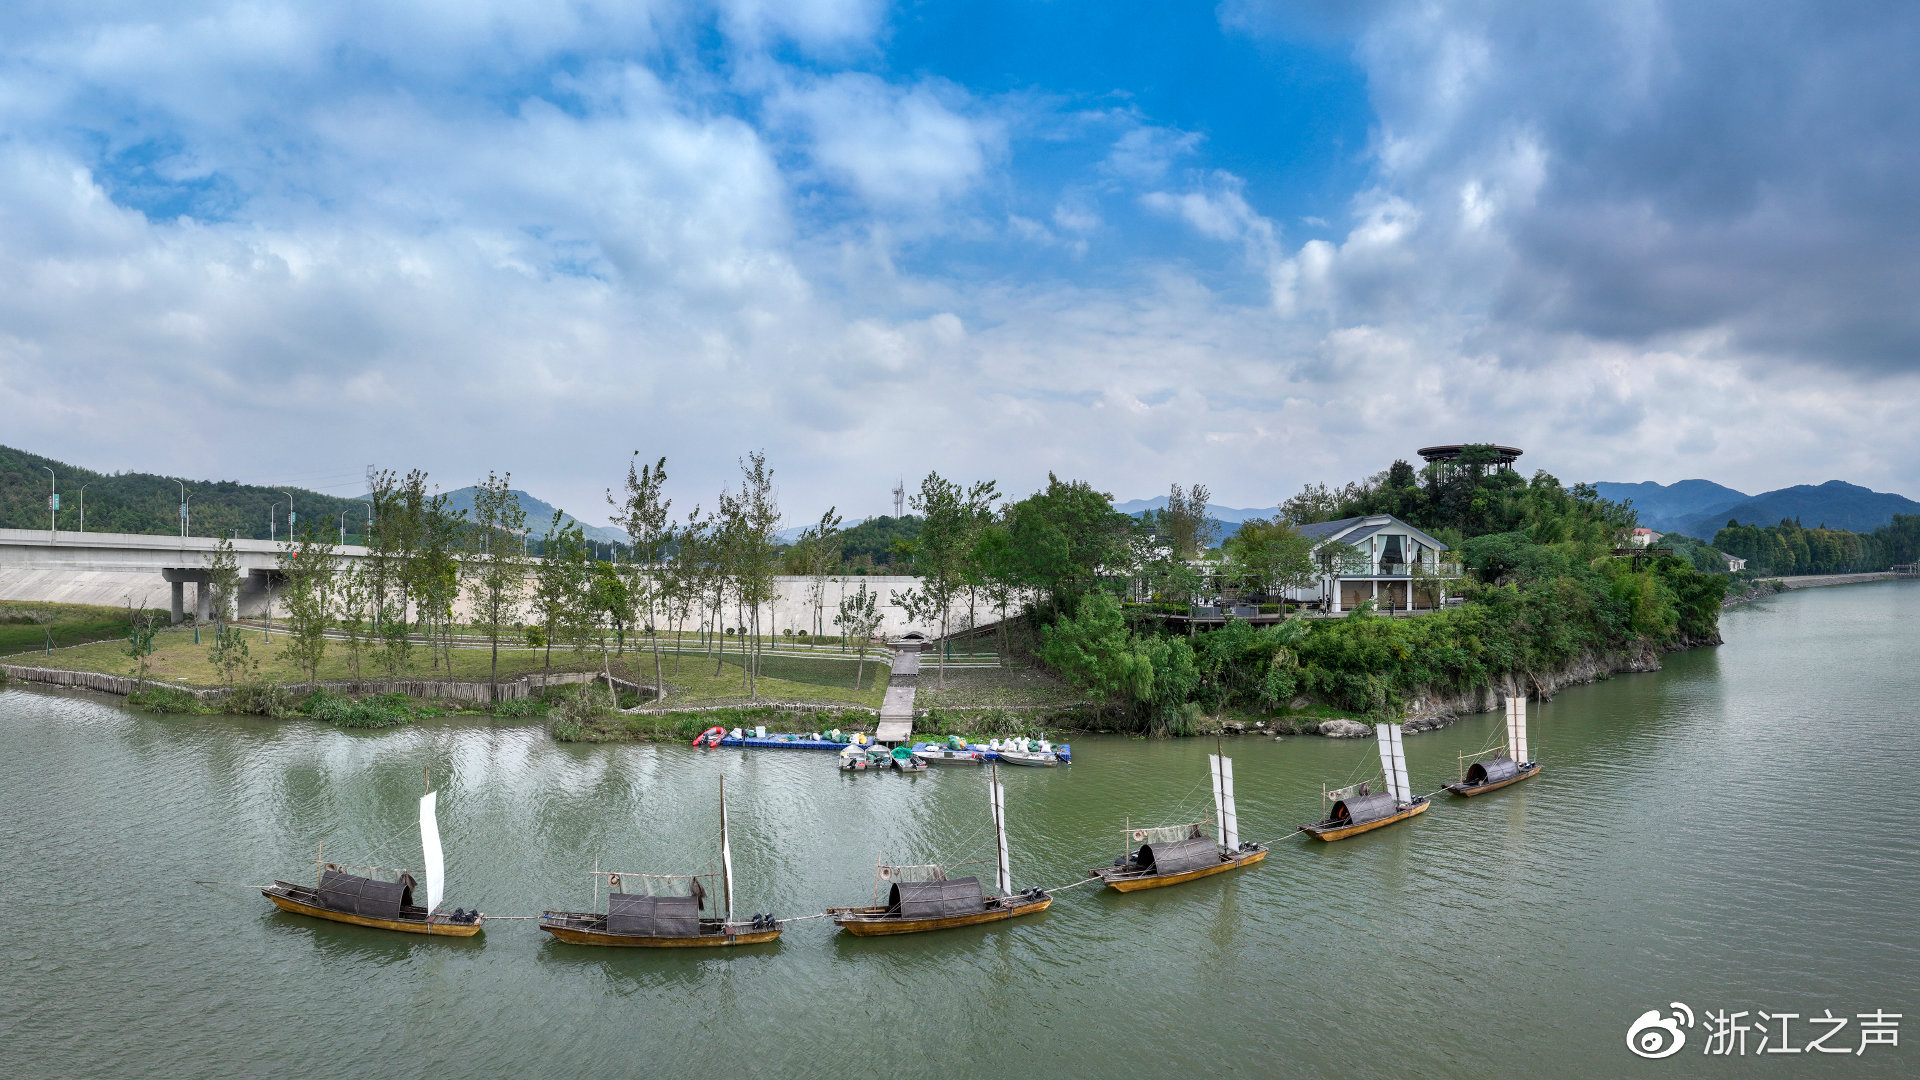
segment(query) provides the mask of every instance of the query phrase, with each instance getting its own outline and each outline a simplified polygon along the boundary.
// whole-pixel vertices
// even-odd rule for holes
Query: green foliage
[[[529,697],[503,700],[493,704],[489,711],[491,715],[501,718],[533,718],[546,716],[550,710],[550,704],[538,697]]]
[[[104,474],[0,445],[0,527],[44,530],[48,524],[46,502],[50,484],[42,466],[55,470],[61,497],[57,524],[62,533],[80,528],[80,488],[85,485],[86,530],[90,532],[116,532],[157,535],[178,535],[180,491],[175,478],[145,473]],[[192,494],[191,525],[195,536],[232,536],[263,540],[269,538],[268,511],[284,490],[291,490],[303,519],[335,523],[346,510],[349,542],[357,542],[358,526],[365,518],[365,503],[306,490],[259,487],[230,481],[186,480],[186,490]]]
[[[1748,572],[1769,575],[1822,574],[1886,570],[1891,565],[1911,563],[1920,557],[1920,515],[1895,515],[1891,523],[1864,535],[1837,529],[1805,528],[1797,520],[1785,520],[1774,526],[1743,525],[1732,520],[1714,536],[1714,547],[1748,561]]]
[[[183,690],[169,687],[153,686],[131,693],[126,700],[129,707],[149,712],[163,714],[194,714],[206,712],[195,695]]]
[[[894,517],[882,515],[868,519],[838,533],[837,541],[840,565],[856,572],[878,569],[894,571],[896,560],[904,564],[906,557],[903,553],[911,549],[922,525],[922,519],[913,515]]]
[[[129,618],[124,610],[101,606],[46,603],[8,602],[0,611],[0,655],[44,651],[50,639],[54,648],[122,638],[127,634]],[[165,617],[159,609],[152,609],[155,619]]]
[[[339,727],[357,729],[375,729],[404,725],[410,722],[421,709],[406,696],[398,694],[374,695],[359,699],[322,692],[311,694],[301,708],[306,714]]]
[[[298,696],[288,687],[262,679],[254,678],[234,687],[225,700],[225,707],[228,712],[244,715],[254,715],[275,718],[287,718],[298,714]]]
[[[287,613],[287,626],[282,638],[282,654],[297,668],[307,673],[310,686],[318,683],[318,670],[324,658],[327,643],[325,634],[331,620],[335,582],[334,542],[331,537],[307,527],[297,542],[290,536],[280,552],[277,560],[284,583],[280,596]]]
[[[1007,507],[1007,524],[1011,542],[1009,576],[1018,585],[1046,595],[1050,614],[1072,613],[1079,599],[1099,584],[1103,573],[1130,563],[1129,540],[1136,523],[1131,518],[1114,510],[1109,496],[1080,481],[1062,481],[1050,473],[1047,489]]]

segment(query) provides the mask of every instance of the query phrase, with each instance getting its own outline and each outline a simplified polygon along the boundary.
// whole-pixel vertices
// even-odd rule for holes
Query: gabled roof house
[[[1445,589],[1413,588],[1416,566],[1424,576],[1447,577],[1456,571],[1440,558],[1448,545],[1390,514],[1375,514],[1297,526],[1298,533],[1316,541],[1316,559],[1326,570],[1316,590],[1301,590],[1289,595],[1290,600],[1325,601],[1330,611],[1350,610],[1370,599],[1382,610],[1410,610],[1435,607],[1445,602]],[[1345,551],[1328,551],[1329,545],[1340,545]]]

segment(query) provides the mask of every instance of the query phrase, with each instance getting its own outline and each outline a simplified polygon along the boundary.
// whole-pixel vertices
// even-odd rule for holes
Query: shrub
[[[203,711],[199,701],[194,695],[186,691],[168,687],[151,686],[128,696],[127,703],[130,707],[154,713],[167,714],[195,714]],[[4,677],[0,675],[0,682],[4,682]]]
[[[544,716],[551,710],[551,704],[539,697],[522,698],[502,700],[494,703],[489,711],[494,717],[509,718],[531,718]]]
[[[410,722],[416,709],[404,695],[394,694],[377,695],[358,700],[324,693],[311,695],[304,710],[311,716],[343,728],[362,729],[375,729],[403,725]]]
[[[233,713],[280,718],[286,718],[297,714],[296,693],[286,686],[261,680],[251,680],[235,687],[226,700],[228,710]]]

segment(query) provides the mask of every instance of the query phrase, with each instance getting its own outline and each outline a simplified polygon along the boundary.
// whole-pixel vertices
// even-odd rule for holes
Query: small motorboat
[[[929,764],[984,764],[989,758],[985,747],[978,744],[970,744],[960,736],[948,736],[944,742],[925,742],[914,744],[912,752],[916,758]]]
[[[1014,738],[990,747],[1001,760],[1010,764],[1031,767],[1057,767],[1061,762],[1053,746],[1043,739]]]
[[[925,772],[928,767],[927,763],[918,759],[910,748],[903,746],[895,746],[890,753],[890,761],[893,768],[902,772],[912,773]]]
[[[843,771],[864,771],[870,769],[884,768],[890,759],[887,748],[875,745],[851,744],[839,753],[839,768]]]

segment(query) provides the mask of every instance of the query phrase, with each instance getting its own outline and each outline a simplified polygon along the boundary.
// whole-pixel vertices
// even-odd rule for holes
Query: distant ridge
[[[1822,526],[1856,532],[1868,532],[1891,523],[1894,514],[1920,514],[1920,503],[1897,494],[1876,492],[1861,486],[1835,480],[1818,485],[1799,485],[1767,492],[1723,509],[1696,515],[1677,524],[1672,530],[1708,541],[1731,519],[1747,524],[1774,525],[1785,519],[1795,519],[1808,528]]]
[[[552,519],[557,508],[521,490],[510,489],[526,513],[530,539],[544,540],[551,531]],[[470,486],[447,492],[449,509],[457,513],[465,512],[471,520],[477,487]],[[602,543],[626,544],[629,538],[624,532],[613,528],[589,525],[581,522],[583,535],[587,538]],[[578,521],[570,513],[563,517],[564,524]]]
[[[1733,507],[1755,497],[1705,479],[1688,479],[1667,486],[1652,482],[1634,483],[1599,482],[1593,485],[1604,499],[1617,502],[1631,501],[1643,526],[1660,531],[1679,531],[1683,523]]]

